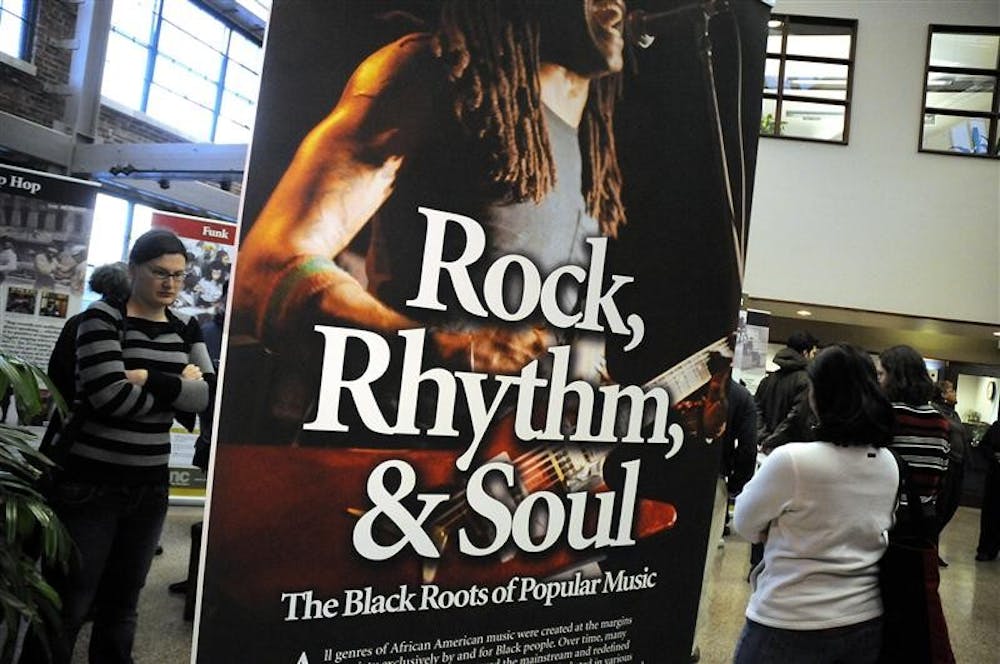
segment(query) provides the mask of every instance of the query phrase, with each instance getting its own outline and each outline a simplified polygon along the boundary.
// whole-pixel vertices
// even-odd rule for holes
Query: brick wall
[[[32,61],[37,69],[37,75],[33,76],[6,64],[0,64],[0,110],[28,119],[48,127],[53,127],[55,122],[62,120],[66,103],[63,96],[45,91],[45,83],[59,85],[67,82],[73,52],[53,45],[51,40],[68,39],[74,37],[77,9],[75,5],[57,0],[41,0],[38,13]]]

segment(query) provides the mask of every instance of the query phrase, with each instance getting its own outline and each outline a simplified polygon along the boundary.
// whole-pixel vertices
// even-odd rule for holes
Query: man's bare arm
[[[330,259],[342,252],[392,193],[399,169],[423,138],[435,130],[432,97],[442,91],[435,83],[439,70],[419,37],[381,49],[358,68],[333,111],[302,142],[292,162],[241,247],[235,303],[238,311],[252,314],[258,333],[265,326],[275,326],[275,336],[293,342],[317,323],[362,327],[388,335],[420,324],[376,299],[348,273],[329,263],[323,290],[306,309],[291,311],[280,320],[273,320],[271,302],[283,273],[297,261],[311,257]],[[547,348],[548,336],[536,330],[487,330],[464,332],[434,331],[430,337],[437,353],[452,365],[499,373],[516,371]]]

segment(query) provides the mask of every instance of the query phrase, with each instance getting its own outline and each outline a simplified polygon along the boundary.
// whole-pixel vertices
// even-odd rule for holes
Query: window
[[[104,96],[128,107],[140,111],[196,140],[223,143],[248,143],[263,54],[260,45],[189,0],[117,0],[114,5],[102,89]]]
[[[1000,115],[1000,96],[996,93],[1000,76],[1000,28],[979,28],[931,25],[929,32],[923,106],[923,117],[919,145],[920,151],[995,158],[1000,156],[998,141],[998,119]]]
[[[790,138],[846,144],[848,140],[853,63],[857,24],[854,20],[782,15],[773,15],[769,23],[760,134],[764,136]]]
[[[30,60],[31,49],[34,27],[35,5],[34,0],[0,0],[0,52],[21,60]]]

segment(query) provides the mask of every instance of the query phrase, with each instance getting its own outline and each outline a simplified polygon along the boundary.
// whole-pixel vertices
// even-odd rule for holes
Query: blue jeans
[[[740,637],[734,658],[734,664],[874,664],[879,658],[882,636],[882,621],[880,617],[857,624],[822,630],[792,630],[769,627],[748,620]]]
[[[168,486],[159,484],[131,486],[70,481],[57,484],[52,493],[52,505],[79,550],[67,576],[52,580],[63,601],[63,639],[54,645],[53,660],[54,664],[69,664],[79,630],[93,608],[94,622],[90,639],[89,660],[92,664],[130,664],[137,619],[138,600],[158,544],[168,505]]]

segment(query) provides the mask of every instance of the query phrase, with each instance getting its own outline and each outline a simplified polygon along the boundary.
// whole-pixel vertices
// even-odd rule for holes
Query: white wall
[[[849,146],[774,139],[760,139],[745,290],[755,297],[987,323],[1000,323],[1000,161],[917,153],[928,23],[1000,26],[1000,2],[995,0],[778,0],[774,12],[859,19]]]
[[[1000,394],[995,392],[993,398],[989,398],[988,387],[990,383],[997,383],[997,379],[990,377],[960,374],[956,386],[956,392],[958,399],[956,406],[957,411],[964,421],[969,421],[965,414],[972,409],[980,414],[981,421],[991,423],[997,419],[998,400],[1000,400]]]

